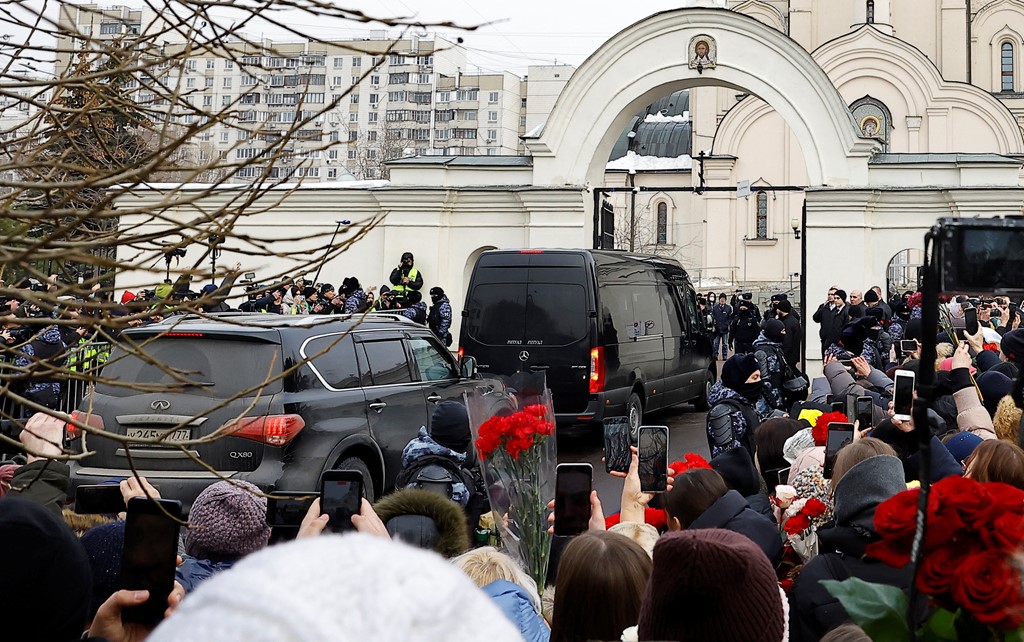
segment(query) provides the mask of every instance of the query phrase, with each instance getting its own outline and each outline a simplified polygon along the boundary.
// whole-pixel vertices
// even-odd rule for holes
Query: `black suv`
[[[394,485],[403,448],[429,420],[435,404],[481,384],[470,359],[461,367],[428,329],[396,314],[374,314],[364,318],[227,313],[212,319],[181,317],[124,332],[122,343],[146,344],[144,350],[161,368],[116,346],[101,373],[102,382],[80,404],[76,416],[85,424],[138,439],[154,438],[177,426],[170,438],[176,441],[201,439],[224,427],[225,436],[189,447],[186,453],[179,448],[140,445],[127,448],[119,441],[69,430],[72,449],[95,453],[72,464],[72,487],[128,476],[132,466],[158,486],[162,495],[190,504],[201,490],[221,476],[250,481],[264,490],[314,490],[324,469],[353,469],[363,473],[368,498],[377,497]],[[142,391],[110,384],[111,380],[151,387],[161,392]]]

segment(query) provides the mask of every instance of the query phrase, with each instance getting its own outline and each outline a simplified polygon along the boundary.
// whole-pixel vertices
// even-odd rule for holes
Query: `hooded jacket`
[[[766,517],[754,511],[740,493],[731,489],[689,525],[688,529],[698,529],[717,528],[732,531],[748,537],[762,550],[774,567],[781,563],[783,555],[782,540],[775,524]]]
[[[762,380],[764,384],[764,390],[763,395],[773,409],[781,409],[785,407],[783,395],[784,372],[788,368],[782,348],[782,344],[768,339],[763,330],[753,344],[755,355],[759,352],[763,353],[765,358],[764,364],[759,357],[758,363],[762,370]]]
[[[782,341],[783,352],[786,360],[790,366],[795,367],[800,362],[801,354],[801,345],[803,334],[800,319],[792,312],[784,316],[780,316],[779,319],[784,325],[785,329],[785,334]]]
[[[550,628],[539,614],[530,598],[524,589],[517,585],[506,580],[499,579],[483,587],[482,591],[499,607],[512,623],[516,625],[526,642],[548,642],[550,635]]]
[[[914,578],[910,565],[900,569],[893,568],[882,562],[864,557],[867,544],[879,539],[873,524],[875,510],[879,504],[905,489],[902,465],[898,458],[888,455],[879,455],[858,463],[841,479],[835,490],[835,527],[818,531],[820,554],[807,563],[798,577],[790,594],[790,619],[791,642],[816,642],[827,632],[848,621],[849,617],[837,598],[833,597],[819,582],[826,579],[839,580],[854,577],[870,582],[890,585],[908,591]]]
[[[729,488],[740,493],[748,503],[749,507],[758,513],[774,521],[774,512],[768,496],[762,492],[760,475],[755,467],[749,454],[744,449],[736,448],[724,452],[710,461],[711,467],[721,475]]]
[[[18,368],[29,369],[42,361],[56,367],[63,366],[66,360],[66,346],[57,326],[50,326],[34,336],[29,342],[20,347],[20,352],[15,358],[14,365]],[[61,386],[60,382],[53,379],[37,375],[27,380],[24,391],[25,395],[42,404],[55,409],[59,401]]]
[[[744,446],[749,454],[753,451],[753,432],[758,425],[750,425],[748,418],[760,417],[755,404],[734,390],[725,386],[721,381],[717,381],[710,390],[708,396],[708,402],[712,409],[708,414],[706,431],[710,450],[713,457],[733,448]],[[732,404],[722,404],[723,411],[731,409],[728,413],[728,422],[731,427],[731,434],[728,445],[720,446],[715,443],[714,435],[717,410],[715,406],[724,400],[729,400],[741,407],[747,407],[747,412],[732,408]],[[720,420],[725,422],[725,416]]]
[[[403,450],[401,460],[403,471],[413,466],[418,460],[428,456],[439,456],[450,460],[461,469],[469,467],[467,454],[458,452],[440,444],[430,435],[426,427],[421,427],[416,438],[410,441]],[[472,490],[460,481],[453,484],[452,489],[452,500],[458,502],[461,506],[466,506]]]
[[[434,492],[418,489],[403,489],[384,497],[373,506],[375,512],[388,529],[394,539],[400,539],[414,546],[435,551],[448,559],[464,552],[469,548],[469,538],[466,526],[466,518],[460,506],[446,497]],[[413,518],[403,520],[399,518]]]

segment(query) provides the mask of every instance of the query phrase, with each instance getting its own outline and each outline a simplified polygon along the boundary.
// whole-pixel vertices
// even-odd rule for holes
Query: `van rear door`
[[[462,345],[466,354],[476,357],[482,371],[487,374],[510,375],[523,370],[545,369],[557,414],[584,413],[589,402],[589,363],[591,346],[597,337],[594,313],[593,279],[584,252],[523,251],[485,253],[476,265],[467,299]]]

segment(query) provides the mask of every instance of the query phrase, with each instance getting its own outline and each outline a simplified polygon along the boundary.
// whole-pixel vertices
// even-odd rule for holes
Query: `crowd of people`
[[[636,448],[621,481],[620,512],[606,518],[598,492],[592,492],[589,530],[556,546],[547,586],[541,591],[513,558],[478,534],[494,526],[473,445],[467,412],[459,402],[445,401],[405,449],[396,490],[372,504],[364,499],[347,535],[332,534],[316,499],[292,533],[268,525],[266,497],[255,487],[233,479],[212,484],[194,502],[182,532],[176,583],[166,599],[165,618],[153,629],[123,620],[124,610],[148,598],[145,592],[118,589],[124,538],[124,516],[104,516],[91,523],[67,508],[68,467],[57,458],[65,424],[42,413],[30,419],[21,438],[32,455],[24,466],[0,470],[0,563],[19,580],[0,584],[0,607],[10,639],[195,640],[526,640],[530,642],[583,642],[587,640],[831,640],[869,640],[820,580],[856,578],[910,592],[915,577],[912,565],[894,566],[869,554],[879,537],[874,520],[879,505],[918,482],[919,439],[913,422],[895,416],[893,370],[935,370],[938,396],[927,413],[930,438],[930,483],[957,476],[1024,489],[1019,387],[1013,386],[1024,363],[1024,336],[1018,308],[999,298],[946,301],[941,327],[922,328],[920,295],[912,294],[883,308],[875,296],[864,295],[861,315],[838,288],[815,315],[823,325],[824,370],[802,391],[785,385],[792,368],[783,347],[785,299],[775,301],[775,314],[759,315],[758,336],[723,364],[707,421],[710,460],[691,453],[670,465],[666,493],[642,493]],[[868,416],[829,463],[821,438],[823,423],[837,418],[828,398],[846,399],[848,395],[872,400]],[[159,495],[144,477],[119,481],[124,499]],[[799,529],[793,529],[793,507],[811,504],[819,507]],[[920,343],[936,340],[939,360],[921,363]],[[929,616],[929,605],[919,595],[913,609],[920,624]],[[978,307],[979,328],[967,330],[964,309]]]

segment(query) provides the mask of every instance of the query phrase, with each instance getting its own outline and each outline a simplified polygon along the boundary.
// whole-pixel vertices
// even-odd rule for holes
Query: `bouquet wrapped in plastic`
[[[548,533],[547,504],[554,496],[555,469],[557,458],[554,411],[543,373],[519,373],[503,380],[504,389],[485,384],[465,396],[475,444],[495,520],[505,549],[537,583],[539,590],[544,588],[550,553],[551,539]]]

